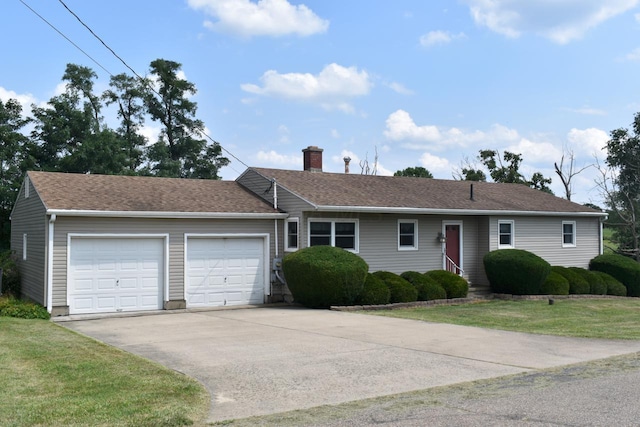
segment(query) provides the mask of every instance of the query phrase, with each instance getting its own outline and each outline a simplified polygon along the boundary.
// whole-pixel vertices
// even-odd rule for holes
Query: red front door
[[[459,265],[460,267],[460,225],[452,224],[445,225],[446,249],[446,255],[452,261],[446,260],[446,269],[457,274],[460,274]]]

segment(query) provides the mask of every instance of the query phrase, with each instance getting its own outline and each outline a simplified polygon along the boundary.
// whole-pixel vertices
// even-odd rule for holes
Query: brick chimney
[[[323,149],[319,148],[316,146],[310,146],[302,150],[303,154],[304,170],[312,172],[322,172],[323,163],[322,159],[322,155]]]

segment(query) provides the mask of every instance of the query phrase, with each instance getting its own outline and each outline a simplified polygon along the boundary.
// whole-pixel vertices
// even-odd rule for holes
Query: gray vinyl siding
[[[483,260],[484,256],[490,251],[490,217],[477,217],[477,268],[473,276],[469,276],[471,282],[475,284],[485,285],[489,284],[484,267]]]
[[[184,300],[184,246],[185,234],[269,234],[269,264],[274,256],[275,250],[274,227],[274,220],[246,220],[236,219],[232,220],[204,219],[161,219],[64,217],[58,216],[55,226],[53,294],[53,306],[67,306],[67,242],[69,233],[94,234],[169,234],[169,275],[168,279],[169,287],[169,300]],[[282,226],[282,220],[278,220],[280,231]]]
[[[589,261],[600,253],[600,227],[599,218],[588,218],[565,216],[552,217],[491,217],[490,222],[489,240],[491,250],[498,249],[498,234],[497,229],[498,219],[514,220],[514,232],[515,248],[532,252],[548,261],[551,265],[570,266],[588,268]],[[562,221],[576,221],[576,247],[563,247],[562,240]]]
[[[33,187],[30,180],[24,180],[30,186],[29,197],[25,199],[24,182],[20,191],[12,213],[11,228],[11,249],[17,257],[17,263],[22,279],[22,295],[42,305],[46,305],[46,280],[45,273],[46,269],[47,227],[46,209]],[[23,250],[23,234],[27,234],[27,260],[22,260]]]
[[[423,272],[443,268],[442,246],[437,240],[438,233],[442,231],[444,221],[458,221],[462,223],[463,243],[463,267],[466,275],[471,279],[485,273],[478,270],[482,261],[477,258],[478,246],[478,225],[479,219],[475,217],[454,217],[421,215],[321,213],[315,212],[305,212],[300,219],[300,248],[308,247],[308,222],[310,218],[341,219],[357,219],[359,226],[359,248],[358,255],[368,263],[370,272],[382,270],[389,271],[399,274],[409,270]],[[418,220],[418,250],[398,250],[398,220]]]

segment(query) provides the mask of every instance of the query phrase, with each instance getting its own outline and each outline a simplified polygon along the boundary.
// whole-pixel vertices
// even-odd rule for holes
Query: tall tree
[[[593,165],[588,165],[578,169],[575,166],[575,156],[573,151],[565,147],[559,164],[554,162],[555,173],[559,176],[565,190],[565,196],[567,200],[571,200],[573,193],[572,181],[574,177]]]
[[[147,155],[150,162],[149,170],[153,175],[192,178],[206,178],[217,179],[219,168],[229,163],[229,160],[221,155],[221,146],[216,142],[208,144],[202,137],[204,126],[202,122],[195,117],[197,108],[197,104],[188,98],[196,93],[195,85],[179,77],[178,73],[181,67],[181,63],[160,59],[151,62],[150,67],[151,80],[156,84],[156,90],[149,91],[146,97],[146,105],[152,120],[160,122],[163,127],[158,141],[149,148]]]
[[[25,119],[22,115],[22,107],[15,99],[9,99],[6,103],[0,102],[0,251],[8,248],[10,244],[10,224],[9,217],[23,178],[24,173],[27,166],[26,149],[29,140],[22,132],[22,128],[29,123],[29,119]]]
[[[125,74],[119,74],[111,77],[110,84],[110,88],[103,93],[103,98],[107,105],[115,104],[117,108],[117,115],[120,120],[120,125],[117,131],[119,137],[123,140],[125,153],[127,158],[125,164],[128,169],[127,173],[134,174],[142,163],[143,159],[143,153],[142,148],[146,143],[146,138],[139,133],[140,129],[144,122],[144,116],[145,112],[144,103],[148,81],[143,81]]]
[[[636,113],[631,130],[620,128],[610,132],[611,138],[607,143],[608,154],[606,160],[609,170],[600,168],[604,178],[598,183],[604,191],[605,200],[612,212],[610,222],[616,227],[614,237],[619,245],[622,252],[640,261],[640,182],[638,178],[640,174],[640,113]]]
[[[455,168],[452,174],[454,179],[459,180],[472,181],[476,181],[485,182],[487,178],[485,172],[481,169],[478,166],[475,162],[470,161],[468,157],[465,157],[461,162],[459,168]]]
[[[498,151],[494,150],[480,150],[479,159],[488,170],[490,175],[494,182],[511,183],[523,184],[535,189],[554,194],[548,185],[552,182],[551,178],[546,178],[539,172],[535,172],[530,179],[526,179],[524,175],[520,172],[520,167],[523,160],[521,154],[504,151],[501,159]]]
[[[396,171],[393,176],[413,177],[430,178],[434,178],[431,172],[425,168],[420,166],[414,167],[408,167],[403,170]]]

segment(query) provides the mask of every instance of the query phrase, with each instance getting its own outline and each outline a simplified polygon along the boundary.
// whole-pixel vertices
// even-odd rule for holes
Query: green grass
[[[640,298],[622,298],[620,299],[556,299],[554,305],[549,305],[548,300],[526,301],[491,301],[452,306],[442,306],[361,312],[367,314],[413,319],[439,323],[446,323],[539,334],[579,337],[635,340],[640,339]]]
[[[613,229],[608,227],[603,227],[603,244],[605,253],[615,253],[618,248],[618,244],[612,240],[613,238]]]
[[[5,426],[183,426],[201,422],[207,415],[209,403],[208,393],[197,381],[141,358],[74,333],[48,321],[7,318],[0,318],[0,425]]]

